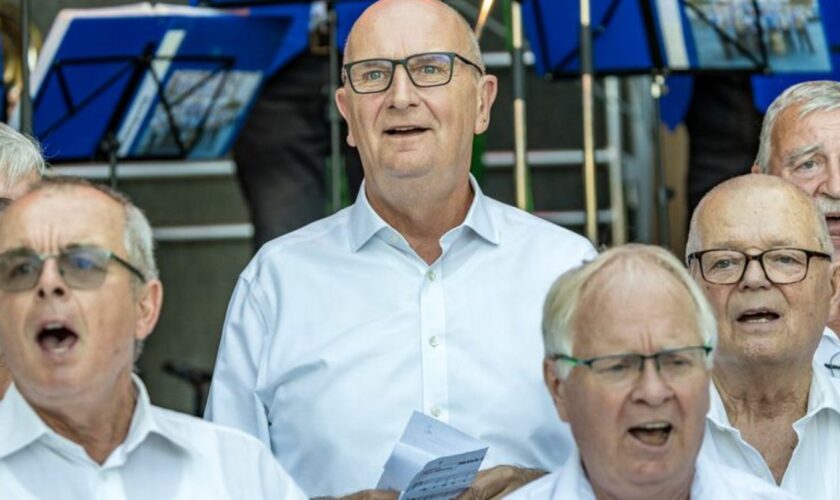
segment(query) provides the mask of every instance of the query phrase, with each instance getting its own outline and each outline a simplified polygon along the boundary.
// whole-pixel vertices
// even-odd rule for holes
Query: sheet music
[[[418,500],[423,499],[446,500],[453,499],[469,487],[473,480],[488,449],[487,445],[446,424],[424,414],[414,411],[400,440],[396,445],[385,465],[377,489],[402,491],[401,498],[407,500]]]

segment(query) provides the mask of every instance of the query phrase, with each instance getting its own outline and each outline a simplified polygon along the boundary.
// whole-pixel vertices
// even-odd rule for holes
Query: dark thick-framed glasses
[[[38,283],[45,261],[55,258],[61,275],[68,286],[75,289],[93,289],[101,286],[108,272],[108,264],[113,261],[119,264],[142,281],[146,281],[141,271],[131,264],[110,251],[94,246],[73,246],[64,249],[57,254],[39,254],[30,249],[16,249],[0,254],[0,289],[9,292],[18,292],[32,289]]]
[[[483,76],[485,71],[476,63],[454,52],[430,52],[426,53],[415,54],[403,59],[391,59],[381,58],[356,61],[344,65],[345,77],[355,93],[362,94],[376,93],[386,91],[391,85],[398,64],[404,67],[411,81],[415,86],[423,88],[447,85],[451,80],[453,75],[454,63],[456,59],[476,69]]]
[[[740,282],[743,277],[750,262],[754,260],[758,261],[767,279],[771,282],[777,284],[788,284],[800,282],[807,276],[811,258],[821,258],[831,260],[831,255],[822,252],[793,248],[777,248],[768,250],[756,255],[748,255],[741,251],[725,249],[713,249],[696,252],[687,256],[687,262],[689,266],[692,260],[698,260],[703,278],[709,283],[726,285]]]
[[[667,381],[673,381],[696,372],[706,367],[706,358],[712,350],[712,346],[704,345],[702,346],[690,346],[664,350],[648,355],[636,353],[630,353],[600,356],[587,359],[581,359],[563,354],[554,354],[549,356],[550,360],[566,362],[576,366],[585,366],[599,382],[611,385],[630,385],[636,382],[643,371],[646,360],[653,360],[658,373]]]

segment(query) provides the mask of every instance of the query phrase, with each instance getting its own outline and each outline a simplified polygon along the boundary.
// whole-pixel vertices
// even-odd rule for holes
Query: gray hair
[[[627,244],[607,250],[593,260],[563,274],[554,283],[549,291],[544,304],[542,326],[544,346],[546,355],[560,353],[572,355],[575,332],[574,325],[576,315],[581,306],[580,299],[587,286],[600,271],[615,264],[623,270],[637,269],[644,265],[653,265],[671,274],[688,291],[695,306],[697,326],[705,344],[715,348],[717,343],[717,323],[712,309],[702,291],[679,260],[666,250],[656,246],[637,244]],[[556,363],[557,376],[565,380],[572,367],[565,363]],[[707,358],[708,366],[712,366],[713,354]]]
[[[473,29],[468,22],[460,12],[451,6],[439,0],[434,0],[439,2],[443,7],[449,10],[456,19],[462,32],[466,34],[469,46],[468,50],[468,54],[464,55],[466,58],[475,63],[482,69],[482,72],[486,72],[486,68],[484,64],[479,42],[478,38]],[[343,59],[343,65],[351,61],[347,61],[347,48],[356,30],[358,23],[354,23],[347,37],[345,47]],[[342,71],[342,78],[344,76]]]
[[[775,99],[766,112],[761,129],[759,147],[755,162],[759,167],[761,173],[769,174],[769,164],[771,156],[772,138],[773,129],[779,116],[789,108],[798,107],[798,118],[802,118],[813,112],[827,112],[840,109],[840,82],[827,80],[804,82],[791,86]]]
[[[4,175],[7,188],[33,172],[40,178],[46,170],[46,164],[43,158],[41,148],[35,140],[18,132],[6,124],[0,123],[0,171]]]
[[[125,194],[104,185],[92,183],[84,179],[70,176],[46,176],[29,191],[34,192],[43,190],[79,187],[93,189],[105,195],[120,205],[123,211],[124,230],[123,241],[128,261],[140,271],[146,281],[159,278],[159,272],[155,261],[153,233],[149,222],[144,214]]]

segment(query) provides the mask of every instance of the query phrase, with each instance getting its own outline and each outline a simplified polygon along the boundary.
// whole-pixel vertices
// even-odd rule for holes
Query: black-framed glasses
[[[403,59],[388,59],[384,58],[368,59],[352,62],[344,65],[345,77],[355,93],[362,94],[385,92],[390,86],[398,64],[404,67],[411,81],[415,86],[423,88],[447,85],[451,80],[453,75],[454,63],[456,59],[476,69],[483,76],[485,71],[476,63],[454,52],[430,52],[411,55]]]
[[[601,356],[585,359],[580,359],[564,354],[554,354],[549,356],[550,360],[567,362],[575,366],[585,366],[600,382],[613,385],[629,385],[636,382],[643,370],[646,360],[652,359],[658,372],[666,380],[673,381],[707,366],[706,358],[712,350],[711,346],[704,345],[700,346],[689,346],[664,350],[648,355],[636,353],[627,353]]]
[[[39,254],[30,249],[25,248],[10,250],[0,255],[0,289],[9,292],[18,292],[32,289],[38,282],[45,262],[55,257],[61,275],[68,286],[75,289],[93,289],[101,286],[107,274],[108,265],[110,261],[116,262],[144,282],[146,281],[141,271],[131,264],[108,250],[93,246],[70,246],[55,254]]]
[[[697,260],[700,265],[701,274],[706,281],[715,284],[734,284],[740,282],[743,277],[750,262],[754,260],[758,261],[767,279],[771,282],[777,284],[790,284],[802,281],[807,275],[811,258],[821,258],[831,260],[832,256],[822,252],[793,248],[773,248],[756,255],[749,255],[741,251],[726,249],[713,249],[696,252],[687,256],[687,262],[690,266],[691,260]]]

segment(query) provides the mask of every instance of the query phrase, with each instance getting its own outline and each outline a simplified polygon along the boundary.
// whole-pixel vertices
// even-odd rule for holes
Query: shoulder
[[[536,250],[550,251],[554,256],[565,256],[579,260],[592,260],[597,254],[591,243],[584,237],[572,231],[527,212],[485,196],[485,201],[488,211],[498,225],[500,236],[503,242],[510,241],[520,242]]]
[[[350,212],[350,206],[332,215],[314,222],[294,231],[276,238],[262,246],[240,276],[249,282],[257,278],[261,272],[280,263],[299,258],[307,260],[312,256],[313,251],[324,252],[339,252],[345,250],[349,252],[348,227]]]
[[[557,470],[525,485],[504,497],[507,500],[545,500],[553,497],[552,493],[560,482],[561,470]]]
[[[158,407],[152,406],[152,414],[161,431],[166,437],[183,446],[191,452],[199,451],[208,448],[238,448],[244,451],[254,451],[259,452],[266,447],[253,436],[239,430],[210,422],[193,416]]]

